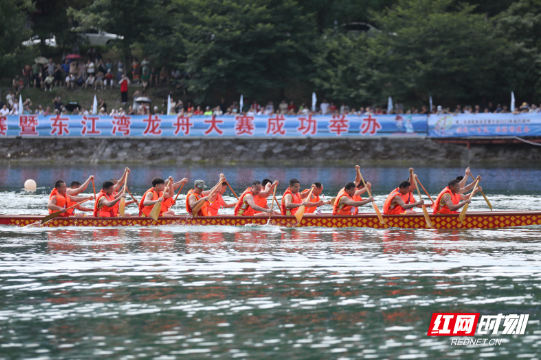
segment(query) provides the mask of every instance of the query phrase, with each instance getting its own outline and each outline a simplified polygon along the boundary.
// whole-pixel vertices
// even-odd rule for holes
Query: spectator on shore
[[[7,105],[4,104],[2,108],[1,110],[0,108],[0,116],[7,116],[10,112],[10,111],[7,106]]]
[[[54,83],[53,83],[55,87],[56,87],[60,86],[63,78],[62,73],[62,69],[60,65],[61,64],[55,64],[54,71],[53,70]]]
[[[94,88],[95,78],[93,73],[91,73],[87,78],[84,85],[84,89],[86,89],[89,85],[92,89],[93,86]]]
[[[216,106],[214,110],[213,115],[218,116],[224,115],[223,114],[223,113],[220,107],[221,106]]]
[[[329,112],[330,114],[334,114],[337,110],[337,107],[336,106],[332,101],[329,106]]]
[[[122,78],[120,81],[120,85],[121,99],[123,105],[126,105],[128,97],[128,90],[129,80],[123,73]]]
[[[38,63],[34,63],[32,66],[32,77],[33,87],[36,88],[36,87],[39,88],[40,82],[41,68],[39,64]]]
[[[100,59],[97,64],[97,73],[102,72],[102,74],[105,74],[107,71],[107,69],[104,63],[103,64],[103,60]]]
[[[169,80],[168,75],[168,73],[165,67],[162,67],[161,71],[160,72],[160,76],[159,83],[160,85],[167,84],[168,84]]]
[[[156,86],[158,83],[159,85],[159,74],[157,70],[153,67],[150,72],[149,85],[150,86]]]
[[[137,59],[138,58],[134,58],[132,64],[131,63],[132,69],[132,80],[133,82],[138,84],[140,81],[140,65]]]
[[[290,101],[290,102],[287,108],[287,111],[289,115],[294,115],[296,112],[296,107],[294,103],[294,101]]]
[[[47,75],[52,74],[50,75],[54,74],[55,68],[55,64],[52,59],[49,59],[49,62],[47,64]]]
[[[197,106],[196,110],[193,113],[193,115],[203,115],[203,112],[200,106]]]
[[[8,95],[6,96],[6,100],[10,108],[11,106],[12,108],[14,101],[15,103],[15,98],[16,98],[13,92],[14,91],[9,91]]]
[[[87,77],[87,73],[85,64],[82,63],[84,62],[80,62],[78,68],[77,77],[77,81],[82,78],[82,82],[86,81]]]
[[[207,116],[211,116],[213,115],[213,111],[210,108],[210,106],[207,106],[205,111],[203,115]]]
[[[100,108],[98,115],[103,116],[107,116],[106,110],[102,107],[103,108]]]
[[[69,75],[70,67],[69,61],[67,58],[61,66],[62,71],[62,75],[64,78]]]
[[[110,87],[112,90],[113,86],[113,78],[114,78],[112,73],[111,70],[108,70],[104,77],[104,87],[106,90],[108,83]]]
[[[143,87],[143,90],[145,90],[148,88],[150,79],[150,73],[148,69],[145,69],[145,67],[143,67],[141,78],[142,83]]]
[[[129,106],[128,110],[127,115],[135,115],[135,113],[132,106]]]
[[[53,102],[55,110],[61,110],[63,106],[63,103],[61,102],[61,98],[58,96],[54,98]]]
[[[49,106],[47,106],[45,112],[44,110],[44,114],[42,115],[47,116],[51,114],[51,110]]]
[[[105,111],[106,113],[107,111],[107,105],[105,101],[101,98],[99,98],[98,101],[98,106],[99,108],[103,108]]]
[[[287,110],[288,106],[285,100],[281,100],[283,101],[279,104],[279,110],[280,114],[284,115],[287,114]]]
[[[125,66],[120,59],[119,61],[118,59],[117,64],[117,83],[121,84],[120,83],[120,82],[125,74],[124,75]]]
[[[98,73],[95,80],[94,86],[94,90],[97,90],[98,85],[101,86],[101,90],[105,89],[104,88],[103,74],[102,72],[98,72]]]
[[[72,74],[70,73],[66,78],[65,80],[66,84],[66,88],[69,89],[73,89],[75,84],[76,79],[75,78],[74,74]]]
[[[113,72],[113,64],[110,59],[108,59],[105,64],[105,67],[107,71],[104,73],[107,73],[109,71]]]
[[[323,99],[323,101],[320,105],[321,112],[324,116],[325,115],[328,113],[329,109],[329,104],[326,99]]]
[[[29,87],[32,79],[32,67],[28,64],[24,66],[22,71],[24,83],[24,87]]]
[[[51,73],[50,75],[49,73],[45,79],[44,83],[45,85],[45,89],[43,90],[48,91],[46,90],[52,91],[53,84],[55,79],[54,78],[53,74]]]
[[[274,111],[274,106],[272,101],[268,101],[267,105],[265,107],[265,114],[268,115],[272,114]],[[234,110],[234,107],[233,108]]]

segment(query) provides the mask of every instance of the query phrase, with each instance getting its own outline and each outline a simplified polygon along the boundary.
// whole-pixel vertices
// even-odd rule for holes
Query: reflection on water
[[[57,359],[99,358],[116,359],[236,358],[347,359],[439,359],[443,358],[476,359],[482,357],[503,359],[514,358],[537,359],[541,345],[540,310],[541,296],[540,227],[486,230],[399,230],[306,228],[290,229],[268,226],[232,227],[193,227],[169,226],[160,228],[78,228],[54,229],[0,227],[0,359],[28,358]],[[483,314],[531,314],[525,335],[501,335],[505,342],[500,346],[450,346],[451,338],[426,336],[432,312],[479,312]],[[487,191],[496,209],[539,209],[539,193],[503,189]],[[37,195],[26,195],[22,202],[18,189],[7,187],[5,181],[0,203],[7,213],[36,213],[46,199],[45,191]],[[336,175],[336,185],[354,174],[344,168],[339,178],[333,168],[322,168],[316,173],[331,184]],[[387,169],[373,169],[382,179],[382,187],[391,186]],[[302,171],[286,169],[283,176],[301,176]],[[517,176],[529,182],[532,170],[525,170]],[[47,178],[38,170],[38,185]],[[265,176],[256,168],[253,173],[259,178]],[[481,208],[483,202],[476,199],[475,206]],[[380,200],[387,190],[378,193]]]

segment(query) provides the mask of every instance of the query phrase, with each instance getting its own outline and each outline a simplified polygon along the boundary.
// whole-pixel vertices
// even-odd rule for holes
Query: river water
[[[246,227],[189,227],[173,226],[160,228],[0,228],[0,359],[178,359],[234,358],[259,359],[416,359],[539,358],[541,353],[541,226],[486,230],[398,230],[305,228],[289,229],[270,226]],[[131,191],[139,199],[154,176],[188,177],[191,181],[201,178],[212,186],[223,171],[238,194],[254,179],[275,178],[284,184],[294,176],[304,185],[317,181],[323,182],[327,199],[336,195],[336,191],[355,176],[353,167],[300,164],[296,167],[198,166],[187,168],[133,166],[129,181]],[[100,182],[121,175],[123,169],[117,166],[77,166],[71,167],[3,166],[0,176],[0,204],[2,214],[44,214],[49,191],[57,179],[83,181],[92,173]],[[450,345],[453,338],[426,336],[432,313],[530,314],[525,335],[477,335],[474,339],[502,339],[501,345]],[[541,168],[474,168],[472,173],[483,175],[482,186],[496,210],[541,210],[539,183]],[[389,167],[362,168],[365,179],[371,182],[380,209],[387,194],[409,175],[407,168]],[[415,169],[428,191],[435,196],[450,179],[462,174],[464,169],[431,167]],[[28,177],[37,180],[38,192],[25,193],[21,186]],[[472,203],[470,210],[488,209],[480,195]],[[184,213],[180,205],[174,210]]]

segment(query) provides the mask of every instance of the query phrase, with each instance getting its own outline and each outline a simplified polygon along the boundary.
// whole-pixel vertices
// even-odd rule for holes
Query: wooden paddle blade
[[[425,220],[428,228],[433,228],[433,226],[430,219],[428,212],[425,206],[423,205],[422,204],[422,209],[424,214]]]
[[[302,219],[305,212],[305,207],[303,204],[297,211],[294,216],[295,216],[298,222],[300,222]]]
[[[376,202],[372,202],[373,207],[381,224],[387,225],[386,224],[386,222],[382,216],[380,211],[378,207],[375,203]]]
[[[469,205],[467,202],[463,208],[459,216],[458,221],[459,219],[459,224],[463,224],[462,223],[465,218],[467,212],[468,206]]]
[[[123,217],[125,213],[125,207],[126,205],[125,198],[121,198],[119,204],[119,215]]]
[[[336,197],[334,197],[330,199],[330,205],[333,206],[334,206],[335,200],[336,202]]]
[[[492,206],[490,202],[482,190],[481,193],[485,200],[491,211],[493,211],[493,210]]]
[[[42,224],[50,220],[55,218],[61,214],[62,213],[61,209],[60,211],[57,211],[47,216],[42,219],[41,220],[41,224]]]
[[[161,209],[161,201],[155,204],[149,216],[155,221],[157,221],[159,217]]]

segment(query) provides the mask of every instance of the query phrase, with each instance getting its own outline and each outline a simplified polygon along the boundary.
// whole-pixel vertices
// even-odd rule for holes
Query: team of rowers
[[[189,190],[186,197],[186,211],[193,216],[218,216],[220,208],[233,208],[236,216],[294,215],[304,205],[306,214],[314,213],[318,207],[332,203],[334,215],[354,215],[359,213],[358,207],[374,202],[374,197],[363,198],[362,194],[370,190],[372,183],[363,183],[358,164],[356,167],[357,175],[353,182],[348,182],[338,193],[336,197],[326,202],[320,199],[324,186],[319,182],[312,183],[311,189],[300,190],[300,182],[296,179],[291,179],[278,207],[280,211],[273,211],[268,202],[269,197],[273,200],[278,182],[265,179],[261,182],[256,180],[242,193],[237,202],[227,204],[222,196],[230,187],[224,175],[220,173],[220,179],[214,187],[208,190],[203,180],[195,180],[193,189]],[[175,191],[189,181],[185,177],[176,183],[171,176],[166,181],[161,178],[153,178],[152,185],[144,194],[140,202],[135,199],[127,202],[124,185],[130,169],[126,168],[122,178],[103,182],[102,188],[96,196],[85,197],[79,196],[94,180],[94,176],[90,176],[83,184],[73,181],[68,188],[63,180],[57,181],[49,197],[48,209],[50,214],[61,211],[60,216],[75,216],[76,209],[82,212],[93,212],[93,217],[119,217],[119,206],[122,198],[126,206],[136,202],[139,208],[139,216],[149,216],[155,205],[160,202],[160,216],[176,216],[171,206],[175,205]],[[413,194],[418,178],[410,167],[410,178],[401,182],[386,198],[383,208],[383,215],[398,215],[414,213],[413,207],[431,206],[434,214],[452,214],[471,201],[472,194],[467,194],[481,179],[480,175],[472,183],[465,185],[471,170],[467,168],[464,177],[460,176],[451,180],[438,196],[434,203],[427,205],[422,199],[416,200]],[[83,206],[82,202],[94,200],[93,208]],[[482,190],[478,185],[474,190],[474,194]]]

